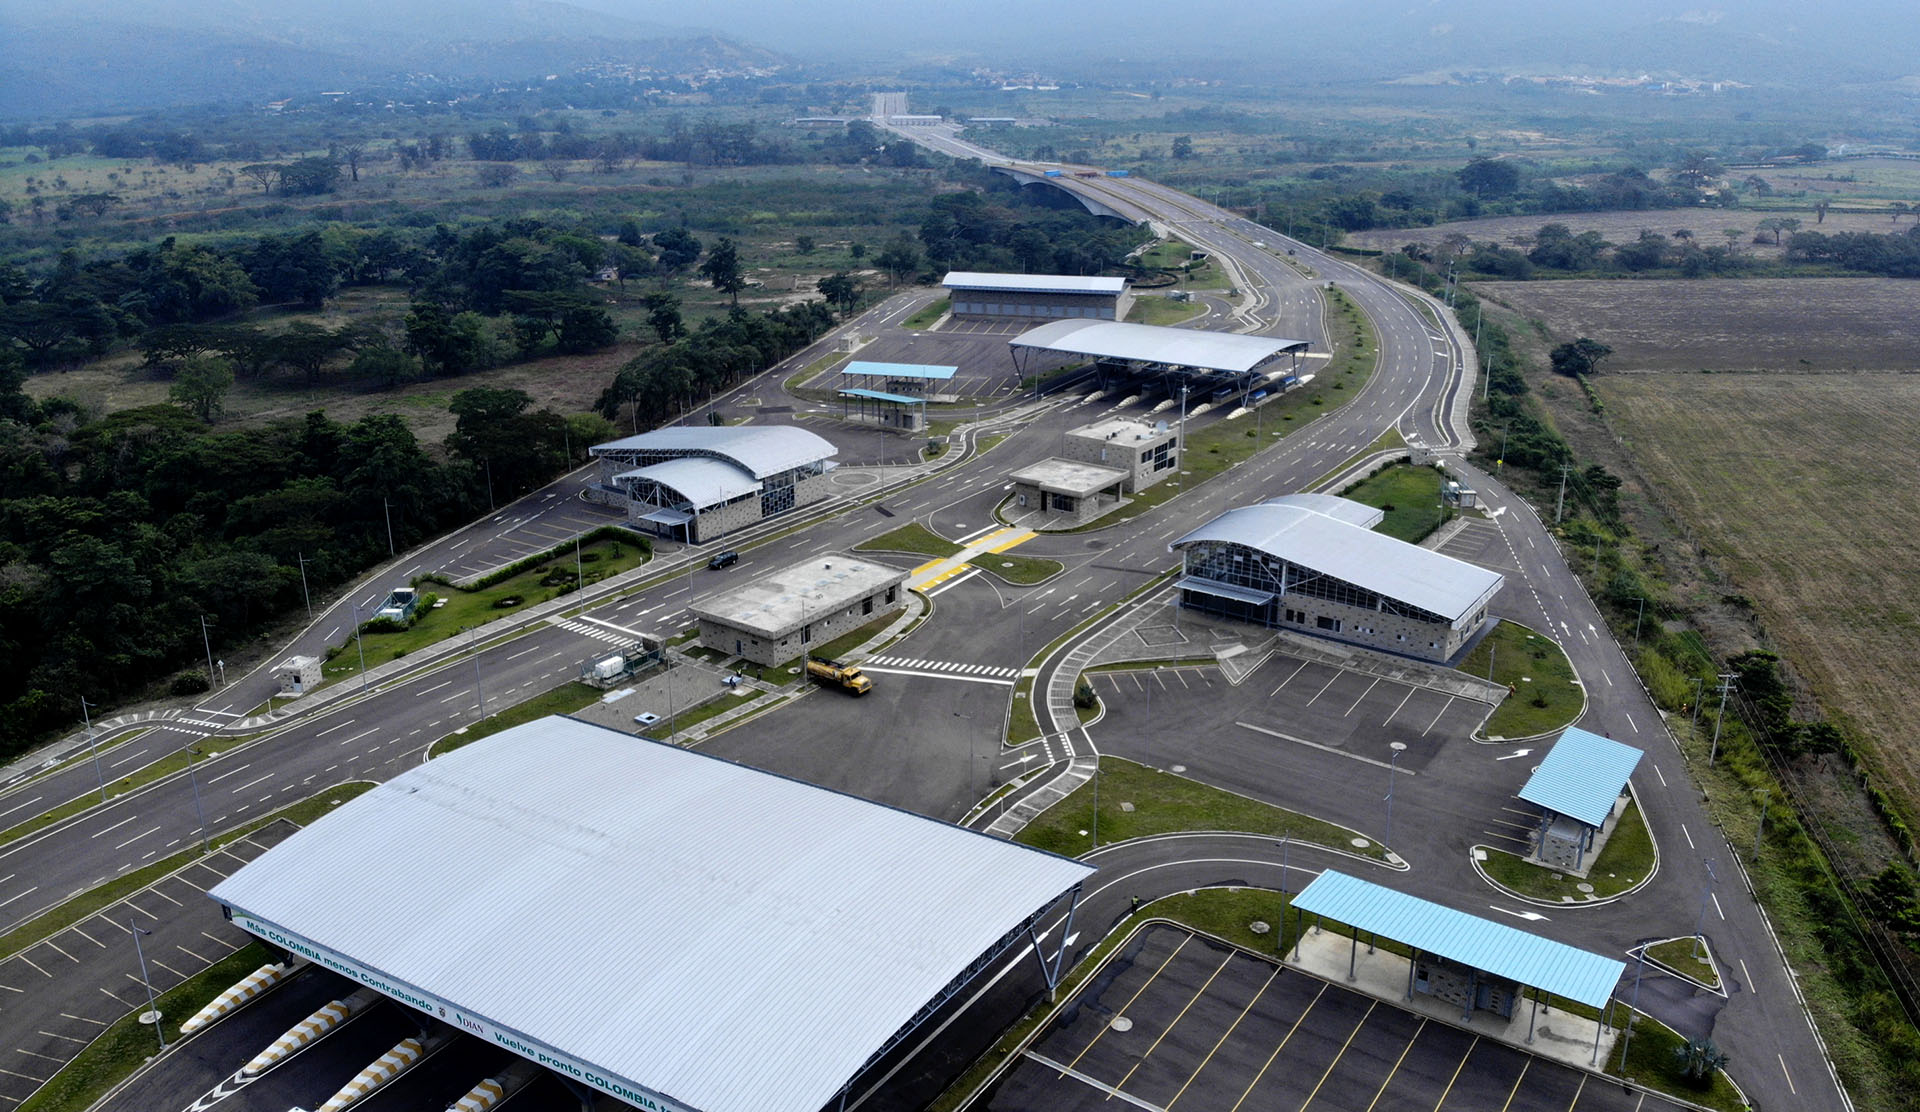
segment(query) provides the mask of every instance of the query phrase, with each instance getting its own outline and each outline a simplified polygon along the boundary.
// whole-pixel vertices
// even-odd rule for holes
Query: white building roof
[[[777,641],[807,623],[809,615],[822,616],[847,608],[871,594],[908,578],[905,571],[838,553],[827,553],[767,574],[688,606],[689,612],[698,617],[754,632]]]
[[[1500,574],[1382,534],[1300,504],[1277,501],[1232,509],[1169,544],[1172,552],[1202,541],[1233,542],[1325,574],[1444,617],[1457,626],[1493,598],[1505,580]]]
[[[1123,417],[1109,417],[1069,431],[1066,435],[1096,441],[1123,441],[1135,443],[1143,442],[1154,443],[1175,435],[1176,431],[1163,420],[1157,425]]]
[[[760,490],[762,484],[733,463],[706,457],[682,457],[621,473],[615,476],[616,481],[642,478],[651,480],[678,492],[692,504],[695,510],[702,510]]]
[[[656,451],[712,454],[733,460],[758,480],[830,458],[838,452],[832,443],[814,433],[793,425],[747,425],[743,426],[671,426],[597,445],[590,450],[596,456],[627,451]]]
[[[556,716],[513,728],[410,770],[330,813],[234,873],[211,891],[242,926],[308,954],[401,1000],[528,1057],[556,1059],[561,1070],[635,1104],[650,1099],[665,1112],[816,1112],[933,996],[1020,924],[1094,871],[1081,864],[920,816],[574,720]]]
[[[1283,353],[1308,348],[1308,341],[1126,323],[1066,319],[1039,326],[1009,340],[1009,346],[1238,373],[1248,371]]]
[[[1099,295],[1116,296],[1124,291],[1128,280],[1123,277],[1113,277],[1012,274],[956,271],[948,273],[942,285],[949,290],[977,290],[1010,292]]]
[[[1384,510],[1350,499],[1333,495],[1310,493],[1296,493],[1268,499],[1266,504],[1295,506],[1328,516],[1363,529],[1372,529],[1384,519]]]
[[[1047,491],[1080,496],[1089,495],[1126,481],[1129,475],[1126,471],[1093,464],[1056,458],[1049,458],[1011,473],[1010,478],[1017,483],[1031,484]]]

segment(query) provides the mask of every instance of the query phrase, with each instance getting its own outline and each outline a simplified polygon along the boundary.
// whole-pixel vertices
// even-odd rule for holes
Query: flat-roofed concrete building
[[[669,427],[594,446],[589,451],[600,463],[600,483],[588,493],[595,500],[626,508],[631,522],[645,531],[690,543],[701,543],[823,499],[830,493],[826,477],[834,466],[835,445],[810,431],[787,425],[751,425],[730,427]]]
[[[1043,321],[1070,318],[1113,321],[1123,320],[1133,300],[1125,278],[955,272],[948,273],[942,284],[948,291],[954,320]]]
[[[1171,543],[1169,549],[1184,556],[1180,604],[1244,621],[1289,629],[1436,662],[1449,662],[1471,642],[1487,620],[1488,608],[1505,581],[1500,574],[1371,530],[1384,516],[1378,509],[1328,495],[1296,494],[1230,510]]]
[[[1123,486],[1124,493],[1136,493],[1152,486],[1177,470],[1180,459],[1179,433],[1164,422],[1154,425],[1124,418],[1110,418],[1067,432],[1062,442],[1061,455],[1067,459],[1123,470],[1127,476]]]
[[[905,605],[905,571],[832,552],[770,573],[688,607],[698,621],[702,646],[764,665],[780,665]]]
[[[1039,520],[1024,518],[1028,527],[1051,528],[1069,528],[1090,522],[1121,504],[1128,473],[1122,469],[1056,458],[1050,458],[1012,473],[1014,513],[1021,515],[1040,514]]]

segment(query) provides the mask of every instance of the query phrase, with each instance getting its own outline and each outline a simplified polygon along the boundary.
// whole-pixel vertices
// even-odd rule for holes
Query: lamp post
[[[474,667],[476,697],[478,708],[477,721],[486,717],[484,693],[481,682],[480,659],[477,647],[477,637],[478,627],[470,627],[470,650]]]
[[[296,553],[302,582],[303,599],[311,623],[313,617],[310,595],[305,569],[303,553]]]
[[[166,1042],[159,1012],[144,959],[144,953],[140,940],[141,936],[152,933],[139,927],[130,916],[128,925],[135,944],[141,972],[141,978],[149,1000],[148,1014],[151,1018],[161,1051],[166,1049]],[[142,1016],[143,1021],[148,1016]]]
[[[202,850],[204,855],[210,851],[208,832],[193,759],[199,753],[189,745],[183,747],[186,757],[190,780],[193,790],[196,814],[202,836]]]
[[[1407,747],[1406,743],[1395,741],[1391,745],[1389,789],[1386,798],[1386,841],[1385,846],[1388,852],[1392,853],[1391,847],[1393,836],[1393,800],[1397,777],[1397,758]]]
[[[215,672],[212,653],[210,647],[210,640],[208,632],[206,616],[201,614],[199,618],[203,636],[203,646],[206,652],[208,666],[207,675],[210,687],[214,684]]]
[[[383,496],[383,514],[389,547],[390,557],[396,554],[391,523],[390,506],[389,500]]]
[[[82,696],[80,700],[83,712],[83,722],[86,729],[88,742],[92,759],[96,772],[102,803],[106,802],[108,797],[104,784],[104,777],[98,755],[95,735],[91,726],[87,700]]]
[[[356,646],[358,653],[363,693],[367,690],[368,683],[365,664],[363,643],[361,633],[361,623],[356,602],[352,606]]]

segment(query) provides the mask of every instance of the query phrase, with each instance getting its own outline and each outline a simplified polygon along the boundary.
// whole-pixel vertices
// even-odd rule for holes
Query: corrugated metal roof
[[[602,1077],[635,1083],[700,1112],[815,1112],[930,998],[1022,921],[1094,871],[1085,865],[899,810],[570,719],[548,718],[507,730],[404,773],[316,821],[215,886],[214,898],[489,1022],[587,1063]]]
[[[832,457],[838,450],[831,442],[807,430],[791,425],[747,425],[743,426],[672,426],[594,446],[590,451],[596,455],[623,450],[642,450],[713,453],[736,461],[758,480]]]
[[[862,361],[852,361],[843,368],[844,374],[906,379],[924,379],[945,380],[953,378],[958,370],[957,366],[906,364]]]
[[[1574,726],[1564,730],[1519,793],[1520,798],[1597,828],[1603,825],[1612,807],[1642,757],[1643,751]]]
[[[915,405],[923,404],[927,399],[862,388],[851,388],[838,391],[843,396],[893,402],[902,404]]]
[[[1265,500],[1268,505],[1290,505],[1308,509],[1364,529],[1372,529],[1384,519],[1384,511],[1354,500],[1333,495],[1310,493],[1296,493]]]
[[[1293,900],[1293,908],[1404,943],[1413,947],[1596,1008],[1603,1007],[1618,983],[1625,963],[1592,953],[1503,924],[1473,916],[1329,869],[1314,879]]]
[[[1117,295],[1124,291],[1128,280],[1123,277],[1101,277],[1011,274],[975,272],[950,272],[942,282],[947,289],[1043,293]]]
[[[697,510],[720,504],[742,495],[760,491],[761,484],[735,464],[707,457],[684,457],[621,473],[615,476],[616,481],[631,478],[645,478],[677,491],[691,502]]]
[[[1442,616],[1456,624],[1469,617],[1499,590],[1505,579],[1498,573],[1384,535],[1299,504],[1264,503],[1232,509],[1169,544],[1171,552],[1204,540],[1241,544]]]
[[[1308,341],[1115,322],[1067,319],[1036,327],[1008,341],[1011,346],[1231,372],[1246,372],[1286,351],[1306,349]]]
[[[1276,597],[1275,592],[1261,591],[1196,576],[1185,576],[1175,583],[1175,588],[1194,591],[1255,605],[1264,605]]]

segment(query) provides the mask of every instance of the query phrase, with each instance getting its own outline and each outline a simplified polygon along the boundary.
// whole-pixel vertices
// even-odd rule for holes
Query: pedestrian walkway
[[[617,632],[611,629],[592,625],[577,619],[557,617],[550,617],[546,619],[552,625],[578,635],[613,644],[634,645],[639,638]]]
[[[890,668],[921,673],[945,673],[963,677],[994,678],[1010,681],[1019,677],[1022,670],[1012,667],[925,660],[921,659],[895,656],[874,656],[863,663],[869,670]]]
[[[914,569],[908,580],[909,589],[925,593],[971,569],[970,561],[979,555],[1005,552],[1037,536],[1034,531],[1002,526],[963,543],[961,551],[951,556],[931,560]]]

